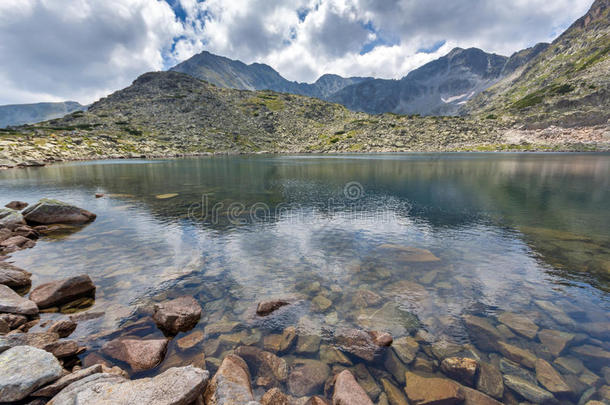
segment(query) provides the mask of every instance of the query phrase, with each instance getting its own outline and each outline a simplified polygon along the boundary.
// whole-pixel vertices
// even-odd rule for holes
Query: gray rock
[[[36,397],[45,397],[49,398],[54,396],[67,386],[77,381],[94,374],[98,373],[102,373],[102,364],[97,364],[90,367],[83,369],[77,371],[64,376],[60,378],[52,384],[47,385],[40,389],[32,393],[31,396]]]
[[[0,208],[0,226],[4,226],[7,227],[17,225],[21,225],[26,223],[24,218],[22,214],[18,211],[8,208]]]
[[[187,405],[197,400],[209,380],[209,372],[192,366],[172,368],[152,378],[144,378],[130,381],[119,376],[102,373],[92,375],[67,386],[48,403],[51,405],[109,405],[113,404],[130,405]]]
[[[159,364],[164,358],[168,343],[167,339],[146,339],[146,340],[135,338],[120,338],[107,342],[102,348],[103,353],[115,359],[127,363],[135,371],[140,371],[152,368]]]
[[[35,332],[33,333],[17,333],[5,336],[0,338],[0,353],[17,346],[32,346],[47,351],[47,347],[57,341],[59,337],[56,333],[44,332]]]
[[[0,312],[22,315],[36,315],[39,311],[37,305],[33,302],[20,296],[8,286],[0,284]]]
[[[0,284],[2,284],[12,288],[13,289],[20,289],[29,287],[31,284],[31,273],[10,264],[4,262],[0,262]]]
[[[27,222],[38,224],[75,223],[86,223],[94,220],[96,215],[88,211],[60,201],[51,199],[41,199],[36,203],[27,208],[22,212],[23,216]]]
[[[19,346],[10,349],[0,354],[0,402],[8,402],[21,400],[38,388],[61,377],[62,373],[62,368],[58,360],[51,354],[43,350],[28,346]]]
[[[556,401],[553,395],[549,392],[522,378],[512,375],[504,375],[503,377],[505,385],[526,399],[534,403],[539,404],[554,403]]]

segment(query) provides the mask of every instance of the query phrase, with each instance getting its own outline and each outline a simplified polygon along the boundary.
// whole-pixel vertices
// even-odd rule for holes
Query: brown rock
[[[411,372],[407,372],[405,376],[406,382],[405,392],[410,403],[414,405],[451,405],[459,403],[464,400],[464,396],[461,392],[459,384],[453,381],[448,379],[432,377],[430,378],[423,377]]]
[[[355,378],[349,370],[344,370],[335,377],[334,390],[332,398],[332,405],[373,405],[373,403],[364,390],[358,383]]]
[[[263,301],[258,304],[256,312],[258,316],[266,316],[270,314],[276,310],[282,307],[290,304],[289,302],[282,300],[271,300],[267,301]]]
[[[476,388],[480,391],[488,395],[498,399],[502,398],[504,391],[504,386],[501,372],[497,367],[489,363],[482,362],[479,366],[479,372],[477,380]]]
[[[31,273],[10,264],[0,261],[0,284],[3,284],[16,290],[25,288],[29,288],[31,284]]]
[[[507,343],[505,342],[499,342],[499,348],[501,353],[508,358],[513,361],[519,363],[528,368],[533,369],[535,368],[536,359],[537,359],[535,355],[529,351]]]
[[[43,332],[27,333],[13,333],[0,338],[0,353],[13,347],[18,346],[32,346],[47,351],[52,351],[53,348],[59,337],[56,333]]]
[[[610,352],[605,350],[600,347],[587,344],[570,349],[575,353],[581,358],[585,358],[582,360],[587,360],[593,363],[597,366],[602,367],[607,366],[610,362]]]
[[[15,210],[20,211],[27,207],[29,205],[27,202],[17,201],[12,201],[5,205],[6,208],[9,208]]]
[[[182,337],[176,341],[178,347],[182,350],[187,350],[195,346],[204,340],[204,333],[198,330],[191,333],[187,335]]]
[[[74,356],[80,353],[86,349],[79,347],[75,341],[69,340],[58,340],[56,341],[45,345],[44,350],[52,353],[56,357],[60,359]]]
[[[26,316],[38,314],[39,310],[35,303],[32,301],[22,297],[6,285],[0,284],[0,312],[19,315],[26,315]]]
[[[164,303],[155,304],[153,318],[160,329],[170,334],[176,334],[181,331],[185,332],[193,328],[199,320],[201,315],[201,307],[197,301],[191,296],[183,296]]]
[[[133,371],[139,371],[146,370],[156,366],[162,361],[165,354],[168,343],[166,339],[153,339],[147,340],[124,338],[119,338],[106,343],[102,348],[104,354],[115,359],[129,364]]]
[[[302,354],[313,354],[319,351],[321,341],[321,337],[317,335],[299,335],[297,341],[296,348],[296,352]]]
[[[23,315],[4,313],[0,313],[0,320],[1,320],[7,324],[11,330],[15,329],[24,324],[27,322],[27,317]]]
[[[273,386],[285,381],[288,376],[288,369],[285,360],[269,352],[264,351],[257,347],[251,346],[242,346],[235,349],[235,354],[239,356],[246,361],[252,374],[258,377],[262,383],[260,385],[268,387]]]
[[[381,381],[384,390],[387,396],[390,405],[410,405],[403,391],[390,382],[387,378],[382,378]]]
[[[54,324],[49,327],[48,332],[54,332],[58,334],[60,338],[64,338],[69,336],[77,327],[77,323],[69,319],[64,319],[54,323]]]
[[[358,329],[343,329],[335,333],[335,340],[337,347],[343,351],[354,355],[368,361],[372,361],[376,358],[380,357],[384,352],[384,348],[387,347],[388,343],[391,344],[391,336],[377,332],[368,332]]]
[[[410,364],[415,359],[416,355],[419,350],[419,344],[413,337],[408,336],[406,337],[402,337],[393,341],[392,345],[392,349],[400,359],[406,364]]]
[[[288,387],[290,392],[296,396],[303,396],[310,395],[319,390],[323,387],[324,383],[329,376],[330,370],[328,366],[320,361],[304,359],[296,361],[288,377]]]
[[[570,342],[574,339],[575,335],[570,333],[546,329],[544,329],[538,332],[538,336],[540,340],[547,348],[551,354],[556,357],[560,356],[563,351]]]
[[[28,223],[32,223],[45,225],[50,224],[73,224],[75,223],[80,224],[92,221],[96,218],[96,215],[88,211],[57,200],[45,199],[41,200],[25,209],[22,213]]]
[[[355,292],[352,298],[352,302],[355,307],[360,308],[364,308],[377,305],[381,303],[382,297],[378,294],[370,290],[366,289],[360,289]]]
[[[546,361],[539,358],[536,362],[536,377],[542,386],[554,394],[567,394],[571,392],[570,388],[557,371]]]
[[[272,388],[263,395],[261,399],[261,405],[289,405],[288,397],[277,388]]]
[[[92,296],[95,292],[95,286],[88,275],[82,275],[43,284],[35,288],[30,294],[30,299],[36,303],[39,308],[47,308],[56,306],[87,296]]]
[[[2,319],[0,319],[0,335],[6,334],[7,333],[11,330],[8,323]]]
[[[24,225],[14,229],[13,234],[14,235],[22,236],[29,239],[34,240],[38,239],[40,235],[37,231],[30,227],[26,225]]]
[[[470,337],[474,342],[476,346],[485,351],[497,351],[497,343],[502,340],[502,334],[486,319],[471,315],[468,315],[463,318],[467,330]]]
[[[383,244],[378,247],[380,250],[387,251],[396,256],[397,259],[406,262],[434,262],[441,260],[433,254],[428,250],[419,248],[405,246],[394,244]]]
[[[246,404],[254,399],[250,382],[250,376],[248,371],[248,367],[244,360],[237,356],[230,354],[225,357],[217,372],[206,388],[203,394],[205,405],[231,405]]]
[[[502,403],[478,391],[468,387],[461,387],[460,391],[464,398],[464,405],[501,405]]]
[[[5,240],[0,243],[0,251],[3,247],[6,250],[12,251],[16,250],[21,249],[31,248],[35,246],[35,242],[30,239],[20,235],[15,235],[17,236],[12,236]]]
[[[441,362],[441,369],[444,374],[451,378],[469,386],[473,386],[475,377],[478,367],[478,362],[475,360],[470,358],[448,357]]]
[[[319,396],[311,396],[304,405],[329,405],[330,403],[326,399]]]
[[[528,338],[533,339],[536,335],[538,330],[538,326],[528,318],[524,316],[508,312],[505,312],[498,316],[498,320],[507,326],[516,333]]]

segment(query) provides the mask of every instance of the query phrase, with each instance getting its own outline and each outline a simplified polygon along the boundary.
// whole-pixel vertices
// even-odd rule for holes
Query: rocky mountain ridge
[[[0,128],[4,128],[10,126],[27,124],[39,122],[61,117],[74,111],[87,109],[86,107],[75,101],[68,101],[64,102],[55,102],[27,104],[0,105]]]

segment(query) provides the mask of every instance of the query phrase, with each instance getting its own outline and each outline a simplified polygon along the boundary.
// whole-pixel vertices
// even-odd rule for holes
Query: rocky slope
[[[549,46],[527,63],[467,104],[461,112],[482,116],[491,116],[504,117],[508,120],[518,119],[525,122],[530,128],[544,128],[550,125],[575,126],[606,124],[610,116],[610,26],[610,0],[596,0],[586,15],[575,22]]]
[[[0,128],[4,128],[8,126],[27,124],[34,123],[60,117],[77,110],[84,110],[86,107],[77,102],[71,101],[65,102],[46,103],[26,104],[22,104],[6,105],[0,106]]]
[[[204,80],[221,87],[248,90],[270,90],[296,94],[325,99],[342,88],[370,78],[355,77],[346,78],[336,75],[327,74],[322,76],[314,83],[301,83],[287,80],[267,64],[255,63],[248,65],[238,60],[234,60],[204,51],[179,64],[170,70],[185,73],[196,78]]]
[[[61,118],[37,124],[0,131],[0,166],[35,165],[43,161],[120,157],[165,156],[208,153],[301,152],[437,151],[458,150],[592,150],[609,149],[605,128],[591,129],[580,137],[574,131],[568,134],[554,130],[526,132],[512,129],[497,120],[474,120],[462,117],[427,117],[386,114],[373,116],[351,111],[338,104],[333,104],[314,98],[274,92],[224,89],[178,72],[155,72],[142,75],[130,86],[96,102],[86,111],[78,111]]]

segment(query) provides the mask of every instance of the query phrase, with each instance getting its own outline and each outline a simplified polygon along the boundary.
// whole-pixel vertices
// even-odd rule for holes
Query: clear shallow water
[[[11,260],[34,274],[33,284],[87,272],[98,287],[95,306],[88,312],[104,312],[104,316],[81,322],[75,334],[95,352],[113,330],[122,327],[139,336],[162,336],[147,318],[152,302],[188,294],[195,296],[205,309],[196,330],[221,322],[233,329],[220,335],[208,332],[202,344],[183,352],[171,344],[164,364],[149,373],[190,361],[206,347],[209,368],[238,342],[263,344],[263,337],[295,325],[301,334],[326,336],[343,326],[391,331],[395,338],[424,329],[436,339],[461,344],[471,343],[462,318],[468,314],[482,316],[497,324],[496,316],[506,311],[527,315],[541,328],[579,333],[574,346],[591,342],[610,350],[603,324],[608,325],[610,302],[610,154],[394,154],[390,155],[220,157],[176,160],[88,162],[0,172],[0,204],[15,200],[33,202],[42,197],[59,198],[97,213],[97,220],[82,229],[41,239],[35,248],[13,254]],[[257,301],[289,295],[303,300],[289,312],[262,322],[252,317]],[[515,336],[509,341],[551,361],[555,360],[538,341]],[[545,303],[553,303],[572,320],[571,324],[559,324]],[[368,306],[359,299],[362,288],[375,292],[380,299]],[[305,354],[290,350],[284,357],[318,357],[317,352]],[[601,376],[600,365],[582,358],[589,368]],[[579,357],[566,349],[562,356]],[[369,368],[384,371],[383,363]],[[106,193],[104,198],[93,197],[98,192]]]

